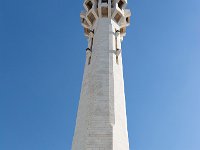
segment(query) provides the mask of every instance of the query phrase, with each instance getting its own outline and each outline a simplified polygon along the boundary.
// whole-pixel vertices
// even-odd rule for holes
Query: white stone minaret
[[[131,15],[130,10],[126,9],[127,0],[84,0],[84,6],[85,10],[81,14],[81,21],[84,28],[84,33],[88,40],[88,47],[86,50],[86,61],[81,93],[79,106],[77,115],[76,126],[72,146],[72,150],[129,150],[129,144],[127,128],[126,106],[125,101],[124,86],[123,73],[122,56],[121,43],[126,33],[126,28],[129,24]]]

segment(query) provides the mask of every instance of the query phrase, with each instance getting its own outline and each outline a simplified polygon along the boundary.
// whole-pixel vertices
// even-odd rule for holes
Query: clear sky
[[[70,150],[75,124],[76,113],[79,99],[85,59],[85,51],[87,44],[83,34],[83,29],[80,24],[79,14],[83,8],[82,1],[76,0],[29,0],[0,0],[0,150]],[[131,150],[200,150],[200,0],[129,0],[129,7],[132,11],[131,26],[128,28],[127,35],[123,43],[123,55],[125,86],[127,106],[128,125]]]

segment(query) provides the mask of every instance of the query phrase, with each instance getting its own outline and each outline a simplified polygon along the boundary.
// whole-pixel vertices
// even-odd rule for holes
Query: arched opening
[[[130,17],[126,17],[126,22],[129,23],[130,23]]]
[[[125,3],[121,0],[118,2],[118,6],[121,10],[122,9]]]
[[[89,0],[86,4],[86,5],[89,11],[93,6],[93,3],[90,1]]]
[[[108,0],[102,0],[102,3],[107,3],[108,5]]]

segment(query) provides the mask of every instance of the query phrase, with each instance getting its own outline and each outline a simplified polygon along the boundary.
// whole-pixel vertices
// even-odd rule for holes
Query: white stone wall
[[[116,29],[119,29],[118,25],[109,18],[102,18],[97,21],[96,24],[90,65],[88,65],[88,60],[86,60],[85,71],[83,80],[79,106],[77,117],[76,126],[74,137],[73,141],[72,150],[129,150],[129,146],[127,128],[126,112],[124,90],[123,71],[121,55],[120,53],[119,58],[119,64],[116,63],[116,52],[115,33]],[[117,44],[121,47],[120,39]]]

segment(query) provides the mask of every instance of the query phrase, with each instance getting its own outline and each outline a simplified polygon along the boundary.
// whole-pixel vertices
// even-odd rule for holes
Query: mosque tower
[[[129,9],[126,9],[127,4],[127,0],[85,0],[83,5],[85,10],[80,14],[82,26],[84,27],[84,33],[88,40],[88,47],[86,50],[86,60],[79,105],[77,116],[76,124],[72,147],[72,150],[129,150],[129,144],[127,126],[126,107],[124,89],[122,54],[121,43],[126,33],[126,27],[129,26],[131,13]]]

